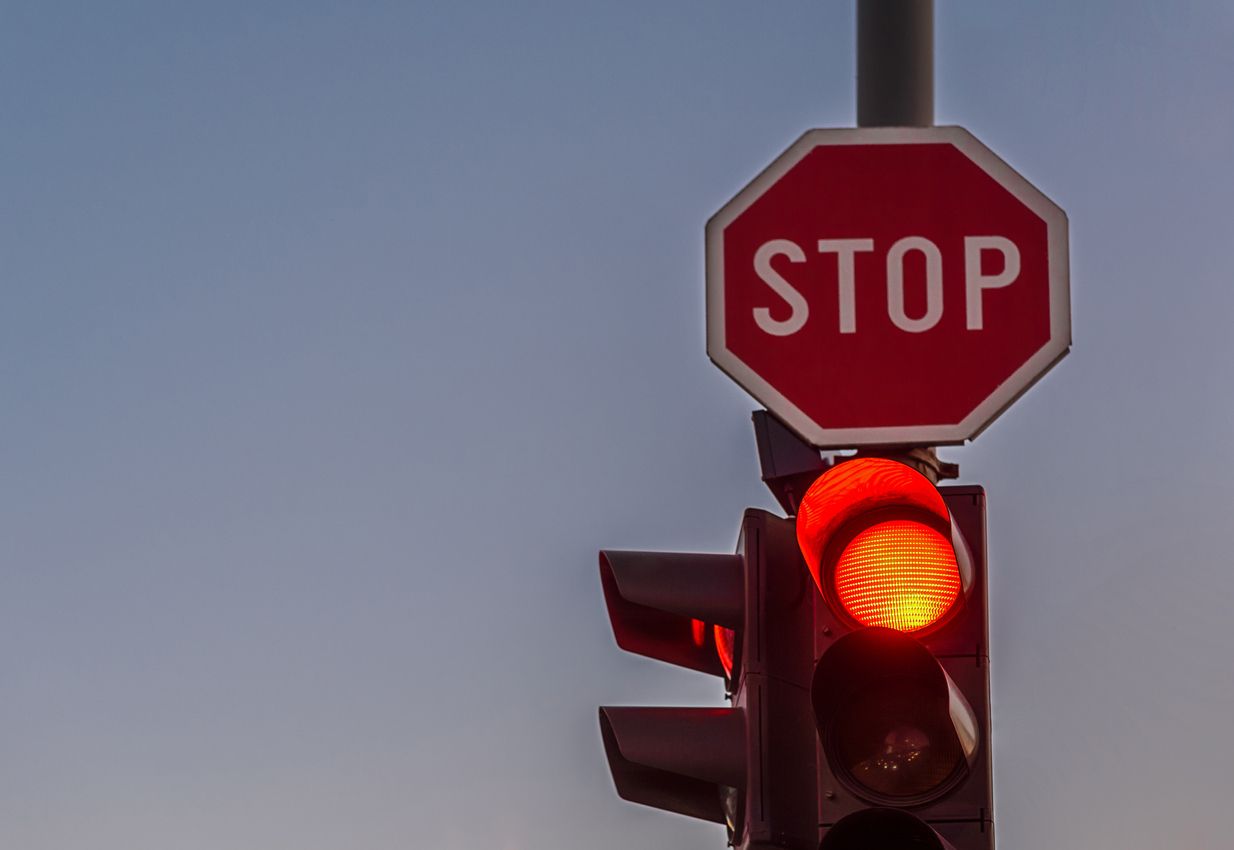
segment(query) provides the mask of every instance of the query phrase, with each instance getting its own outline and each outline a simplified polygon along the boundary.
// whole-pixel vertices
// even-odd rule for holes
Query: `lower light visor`
[[[944,796],[968,777],[980,744],[976,714],[938,661],[915,638],[887,628],[870,628],[841,637],[818,661],[812,685],[812,702],[825,757],[836,779],[856,795],[871,802],[899,806],[923,804]]]

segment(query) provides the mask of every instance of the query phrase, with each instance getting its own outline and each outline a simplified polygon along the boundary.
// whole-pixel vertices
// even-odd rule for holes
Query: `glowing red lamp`
[[[824,597],[858,626],[881,626],[904,632],[922,632],[941,623],[954,611],[966,588],[971,571],[962,538],[954,531],[944,500],[930,481],[913,469],[895,461],[878,458],[862,458],[841,463],[818,478],[803,498],[797,518],[798,540],[809,568]]]

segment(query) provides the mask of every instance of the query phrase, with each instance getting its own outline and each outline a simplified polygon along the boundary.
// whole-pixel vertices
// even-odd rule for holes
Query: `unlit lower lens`
[[[832,740],[842,768],[851,780],[880,797],[895,799],[909,799],[927,796],[947,785],[966,762],[945,702],[932,698],[912,682],[887,681],[875,683],[852,696],[838,709],[832,728]]]

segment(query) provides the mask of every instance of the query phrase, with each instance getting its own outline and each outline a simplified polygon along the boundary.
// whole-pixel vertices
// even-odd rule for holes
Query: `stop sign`
[[[1063,211],[961,127],[816,129],[806,133],[711,219],[706,226],[707,342],[710,359],[812,445],[829,448],[885,444],[943,445],[971,439],[1065,354],[1070,345],[1067,221]]]

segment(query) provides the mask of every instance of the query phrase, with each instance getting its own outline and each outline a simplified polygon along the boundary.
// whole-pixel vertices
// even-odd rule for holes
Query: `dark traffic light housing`
[[[736,556],[606,551],[600,554],[601,578],[615,637],[623,649],[725,678],[731,698],[730,708],[602,707],[599,714],[603,742],[618,794],[627,800],[727,825],[731,843],[740,848],[782,847],[815,850],[817,842],[815,746],[810,691],[813,663],[813,589],[798,549],[793,522],[753,508],[744,514]]]
[[[790,517],[747,509],[734,555],[601,551],[601,580],[614,636],[622,649],[722,678],[731,704],[713,708],[601,707],[601,738],[619,796],[630,801],[726,825],[730,844],[738,848],[937,850],[993,850],[984,490],[973,486],[937,487],[913,465],[868,454],[828,464],[767,414],[754,416],[765,480]]]
[[[812,705],[819,739],[819,820],[823,850],[863,846],[949,847],[958,850],[990,850],[993,846],[984,490],[969,485],[937,488],[921,474],[896,460],[865,457],[843,462],[818,478],[802,499],[797,521],[803,553],[818,587]],[[916,844],[905,837],[890,845],[885,835],[924,835]]]

